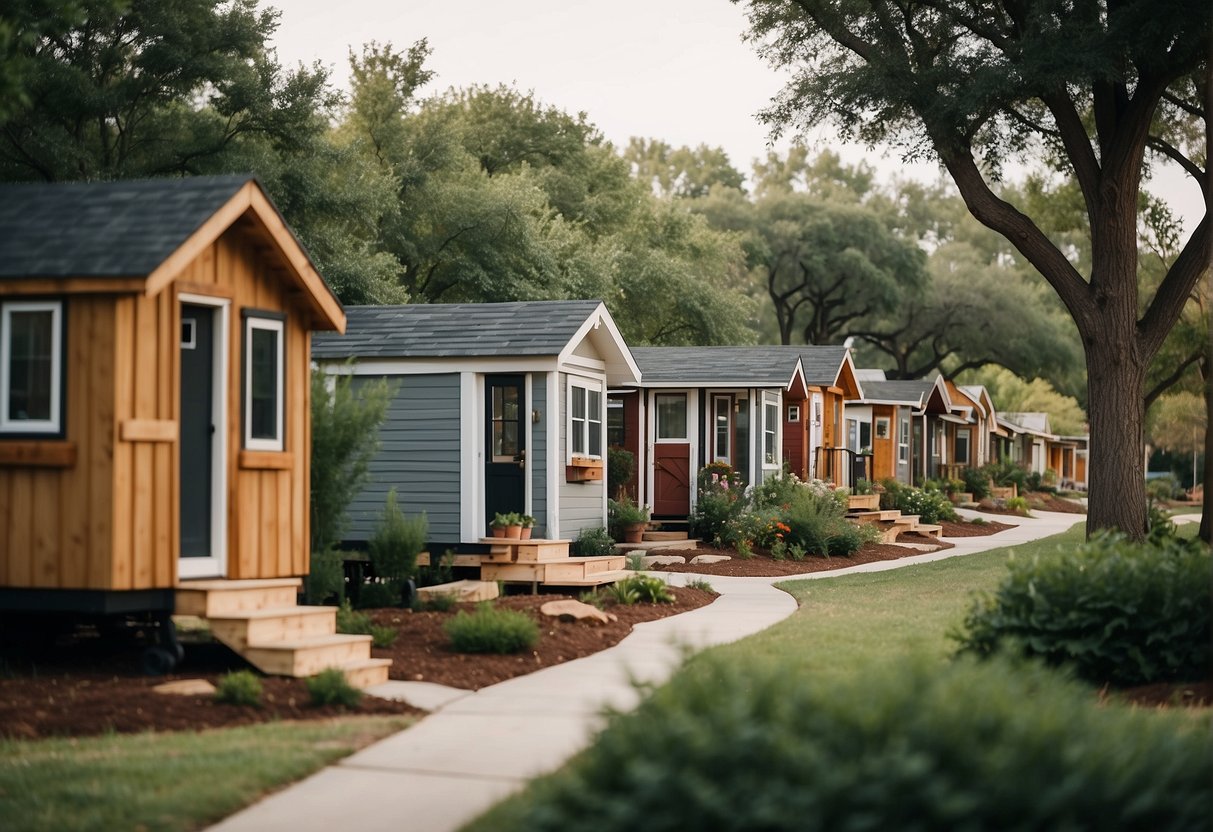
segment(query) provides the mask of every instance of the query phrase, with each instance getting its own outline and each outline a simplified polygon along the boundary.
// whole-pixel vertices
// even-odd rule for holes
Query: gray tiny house
[[[445,304],[349,307],[347,335],[314,339],[313,358],[327,373],[353,373],[356,383],[385,377],[395,388],[380,435],[381,447],[371,464],[369,483],[350,505],[347,542],[369,540],[389,490],[395,487],[401,507],[408,513],[427,513],[431,549],[478,544],[489,532],[489,523],[496,512],[518,512],[536,517],[535,537],[575,538],[582,530],[606,525],[605,459],[607,387],[639,382],[640,372],[608,311],[600,301],[538,301],[490,304]]]

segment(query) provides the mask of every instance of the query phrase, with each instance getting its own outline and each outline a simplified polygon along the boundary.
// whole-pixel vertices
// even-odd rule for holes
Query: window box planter
[[[583,482],[602,481],[604,477],[604,460],[584,457],[573,457],[571,461],[566,467],[566,482]]]

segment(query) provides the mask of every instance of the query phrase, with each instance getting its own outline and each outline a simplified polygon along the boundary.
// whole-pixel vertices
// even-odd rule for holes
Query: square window
[[[875,421],[875,436],[879,439],[888,439],[890,430],[890,419],[887,417],[877,417]]]
[[[23,301],[5,303],[0,308],[0,431],[5,433],[60,434],[62,425],[61,403],[63,342],[62,301]]]
[[[659,394],[655,396],[656,419],[656,440],[687,440],[687,407],[686,394]]]
[[[245,436],[244,446],[251,450],[283,451],[283,427],[284,352],[283,347],[284,321],[250,316],[246,319],[245,330],[244,406]]]
[[[568,390],[569,408],[568,446],[570,455],[601,458],[603,451],[603,416],[602,412],[603,396],[600,389],[593,389],[570,381]]]
[[[795,423],[800,421],[800,405],[789,405],[787,409],[787,421],[791,423]]]

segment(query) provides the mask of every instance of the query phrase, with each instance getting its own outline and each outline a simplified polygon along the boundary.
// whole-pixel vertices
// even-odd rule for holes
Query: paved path
[[[1038,512],[1036,518],[993,536],[950,539],[955,548],[894,561],[872,563],[830,572],[775,578],[708,577],[721,597],[710,605],[688,613],[642,624],[612,649],[469,693],[433,684],[396,682],[375,689],[378,694],[399,697],[436,710],[412,727],[367,748],[242,811],[212,828],[215,832],[301,832],[348,829],[357,832],[443,832],[455,830],[538,775],[556,769],[591,741],[603,725],[602,708],[631,709],[640,699],[630,680],[662,683],[676,670],[684,656],[677,643],[698,649],[742,639],[774,624],[795,612],[796,602],[772,584],[803,578],[820,579],[858,572],[882,571],[1017,544],[1063,531],[1081,520],[1081,516]],[[694,575],[661,573],[677,586]]]

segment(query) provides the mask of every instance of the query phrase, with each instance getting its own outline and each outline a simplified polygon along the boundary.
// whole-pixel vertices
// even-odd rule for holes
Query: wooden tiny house
[[[29,184],[0,186],[0,610],[59,610],[85,612],[172,611],[181,579],[296,579],[309,569],[310,331],[345,329],[344,311],[257,182],[247,175],[105,183]]]

